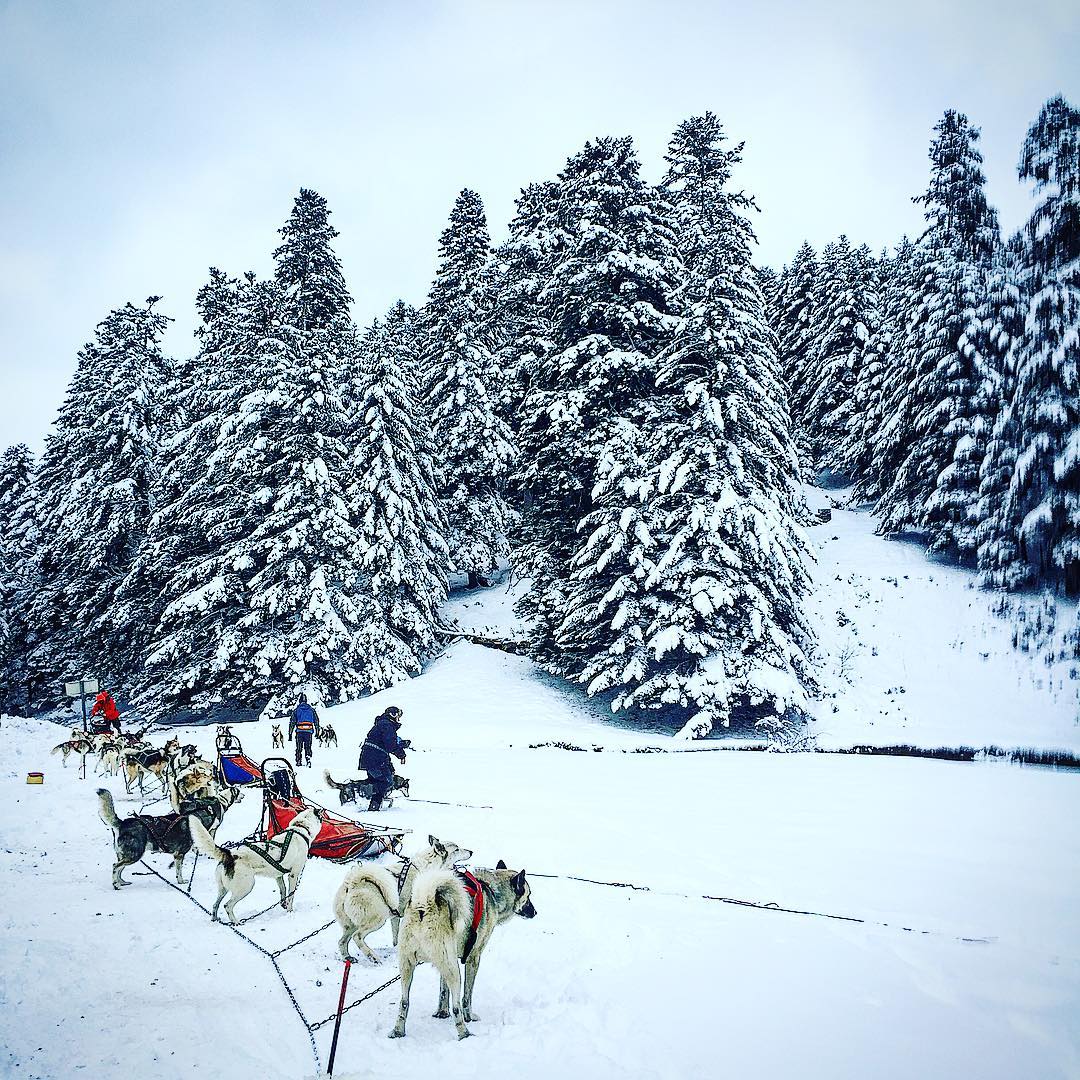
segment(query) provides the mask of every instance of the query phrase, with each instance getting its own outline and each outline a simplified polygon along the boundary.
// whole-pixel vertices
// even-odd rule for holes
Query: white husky
[[[232,850],[218,846],[199,820],[193,816],[188,818],[192,839],[199,850],[218,862],[217,879],[219,894],[214,905],[212,918],[216,920],[222,900],[230,893],[225,908],[231,922],[236,923],[235,904],[250,894],[258,876],[277,878],[282,906],[287,910],[292,911],[294,894],[308,857],[311,844],[319,832],[321,824],[314,809],[309,809],[295,816],[286,829],[268,841],[246,841]]]
[[[349,959],[348,948],[350,941],[355,941],[362,952],[374,963],[380,962],[366,942],[366,937],[383,926],[391,916],[399,916],[399,899],[395,878],[388,870],[380,866],[356,866],[349,869],[334,898],[334,914],[343,932],[338,945],[342,959]]]

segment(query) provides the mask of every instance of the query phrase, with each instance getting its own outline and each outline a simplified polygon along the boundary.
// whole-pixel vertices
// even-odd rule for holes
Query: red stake
[[[352,960],[346,958],[344,969],[341,989],[329,1057],[327,1072],[327,1076],[331,1077],[333,1073],[336,1051],[347,986]]]

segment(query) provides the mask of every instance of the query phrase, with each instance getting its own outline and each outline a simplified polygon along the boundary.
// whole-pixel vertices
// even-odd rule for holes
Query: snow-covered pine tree
[[[847,237],[842,235],[836,243],[828,246],[823,256],[814,315],[814,339],[810,362],[810,380],[814,388],[804,407],[803,424],[809,435],[817,464],[856,479],[860,458],[856,448],[849,444],[850,429],[866,407],[858,392],[866,389],[864,369],[875,362],[880,347],[879,302],[875,287],[875,262],[868,248],[853,249]]]
[[[421,367],[426,374],[425,399],[437,461],[438,490],[447,528],[451,570],[468,575],[469,586],[475,587],[508,553],[509,512],[503,493],[514,455],[512,437],[499,405],[499,378],[492,346],[491,301],[486,274],[490,256],[490,243],[482,201],[477,193],[465,188],[456,199],[448,225],[440,237],[438,270],[422,315]]]
[[[984,414],[994,419],[986,440],[979,472],[979,496],[975,512],[975,537],[980,575],[985,585],[1012,589],[1028,579],[1030,570],[1020,551],[1021,509],[1011,490],[1019,443],[1013,408],[1016,382],[1016,344],[1023,334],[1028,301],[1025,270],[1026,244],[1019,234],[997,252],[987,280],[987,291],[976,311],[967,336],[983,379]]]
[[[204,713],[251,709],[255,703],[251,683],[235,661],[240,635],[238,624],[247,611],[246,556],[237,554],[263,514],[263,504],[256,498],[258,473],[264,457],[262,416],[269,385],[269,356],[273,355],[281,291],[248,275],[241,281],[211,269],[209,282],[197,293],[196,306],[203,323],[196,332],[199,347],[193,359],[182,367],[183,384],[174,379],[175,418],[164,445],[157,489],[159,507],[151,523],[145,553],[132,575],[134,589],[141,581],[159,583],[137,704],[151,717],[189,710]]]
[[[799,456],[803,479],[810,480],[814,472],[813,454],[803,419],[808,401],[814,390],[810,369],[814,339],[813,330],[815,324],[814,305],[819,274],[819,259],[809,242],[804,242],[796,254],[791,266],[786,268],[777,294],[772,324],[778,340],[778,361],[788,397],[788,406]]]
[[[500,370],[503,413],[515,435],[521,421],[521,406],[531,380],[533,365],[551,349],[547,310],[539,303],[539,294],[549,278],[556,256],[558,185],[553,182],[526,185],[518,197],[507,241],[497,249],[493,262],[492,285],[494,295],[492,324],[497,358]]]
[[[531,583],[518,608],[530,624],[533,649],[553,670],[579,676],[596,653],[598,643],[576,621],[577,609],[596,602],[600,578],[572,580],[574,559],[588,539],[579,532],[594,508],[592,496],[600,462],[609,456],[608,440],[616,435],[616,420],[635,422],[656,392],[657,356],[670,337],[675,290],[681,270],[665,201],[640,178],[638,161],[629,138],[599,138],[570,159],[559,177],[557,210],[551,233],[559,254],[538,296],[542,320],[551,333],[543,355],[531,358],[519,440],[523,463],[519,478],[524,504],[515,567]]]
[[[121,620],[115,597],[144,541],[151,510],[150,500],[163,402],[160,395],[169,368],[159,344],[169,319],[154,310],[156,296],[138,308],[130,303],[111,312],[97,327],[95,339],[82,348],[68,393],[46,445],[35,484],[39,538],[35,569],[39,581],[30,612],[36,643],[30,662],[45,701],[57,700],[63,677],[88,673],[121,687],[135,668],[134,647],[142,632],[136,613],[129,611]]]
[[[28,658],[31,641],[26,612],[33,590],[33,563],[37,539],[34,525],[33,456],[25,444],[20,443],[5,450],[0,457],[0,521],[5,522],[0,537],[0,713],[22,712],[30,702]]]
[[[996,215],[986,202],[977,131],[963,115],[949,109],[935,128],[936,136],[930,147],[931,179],[927,192],[915,200],[924,206],[927,228],[919,242],[925,256],[918,322],[921,328],[909,357],[905,452],[895,477],[877,505],[880,533],[891,534],[913,529],[927,532],[931,550],[963,554],[973,535],[967,515],[976,498],[973,490],[960,496],[952,486],[959,480],[974,482],[970,467],[947,472],[959,449],[965,459],[975,419],[974,400],[981,384],[964,343],[968,317],[985,288],[985,277],[999,241]],[[946,486],[935,496],[943,475]]]
[[[881,384],[868,387],[864,414],[856,429],[867,446],[868,458],[859,472],[852,498],[876,503],[895,477],[906,448],[912,341],[919,337],[918,296],[922,270],[922,256],[918,247],[904,236],[884,274],[881,288],[882,310]]]
[[[351,302],[340,261],[330,242],[340,234],[329,223],[330,212],[325,198],[313,190],[301,188],[286,224],[279,230],[283,242],[274,252],[276,281],[285,292],[283,317],[302,332],[318,328],[327,328],[348,315]]]
[[[684,264],[683,313],[661,361],[657,382],[667,399],[645,436],[650,467],[652,562],[645,601],[651,662],[646,676],[631,683],[624,703],[654,707],[673,704],[684,709],[685,734],[699,736],[727,720],[736,701],[759,707],[764,718],[775,723],[791,704],[802,704],[813,681],[806,652],[812,637],[800,605],[809,587],[807,543],[796,522],[798,465],[775,344],[752,258],[755,239],[747,213],[755,208],[752,198],[728,189],[732,172],[741,160],[742,143],[728,149],[717,117],[710,113],[682,122],[669,144],[664,188],[674,205],[678,252]]]
[[[1021,153],[1020,178],[1033,182],[1037,203],[1026,228],[1031,292],[1024,331],[1017,345],[1015,392],[1012,411],[1019,439],[1011,496],[1019,510],[1021,552],[1033,578],[1062,585],[1068,594],[1080,593],[1080,113],[1059,96],[1048,101],[1029,130]]]
[[[880,420],[889,372],[889,351],[892,339],[885,315],[886,296],[894,269],[893,261],[886,248],[876,260],[870,261],[868,249],[860,248],[858,253],[862,259],[875,303],[868,311],[868,320],[877,329],[868,342],[864,352],[854,395],[854,407],[837,452],[835,463],[838,471],[851,478],[860,497],[865,498],[867,490],[873,490],[878,482],[875,436]]]
[[[418,673],[437,645],[438,609],[447,594],[447,549],[444,522],[435,487],[432,463],[417,429],[416,396],[411,365],[395,354],[385,326],[377,323],[364,334],[353,357],[353,392],[357,401],[350,498],[358,538],[357,557],[359,627],[354,644],[366,689],[374,692]]]

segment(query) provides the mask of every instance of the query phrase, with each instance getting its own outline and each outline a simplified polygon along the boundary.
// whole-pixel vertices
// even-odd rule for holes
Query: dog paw
[[[474,1013],[467,1013],[465,1017],[466,1022],[471,1023],[479,1022],[480,1020],[478,1015]]]
[[[458,1032],[458,1040],[460,1041],[470,1037],[472,1033],[465,1029],[460,1029]]]
[[[440,1019],[446,1019],[450,1017],[450,1012],[447,1010],[439,1010],[432,1014],[433,1018]]]
[[[388,1038],[394,1039],[397,1038],[401,1038],[405,1036],[405,1032],[402,1030],[394,1029],[389,1033]]]

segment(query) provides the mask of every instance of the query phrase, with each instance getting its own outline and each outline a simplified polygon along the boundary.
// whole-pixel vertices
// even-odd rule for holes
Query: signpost
[[[65,682],[65,688],[66,696],[70,698],[79,698],[81,705],[84,732],[88,732],[88,720],[86,706],[86,696],[95,695],[99,692],[99,679],[84,678],[79,680]],[[85,779],[86,767],[86,755],[82,754],[82,779]]]

